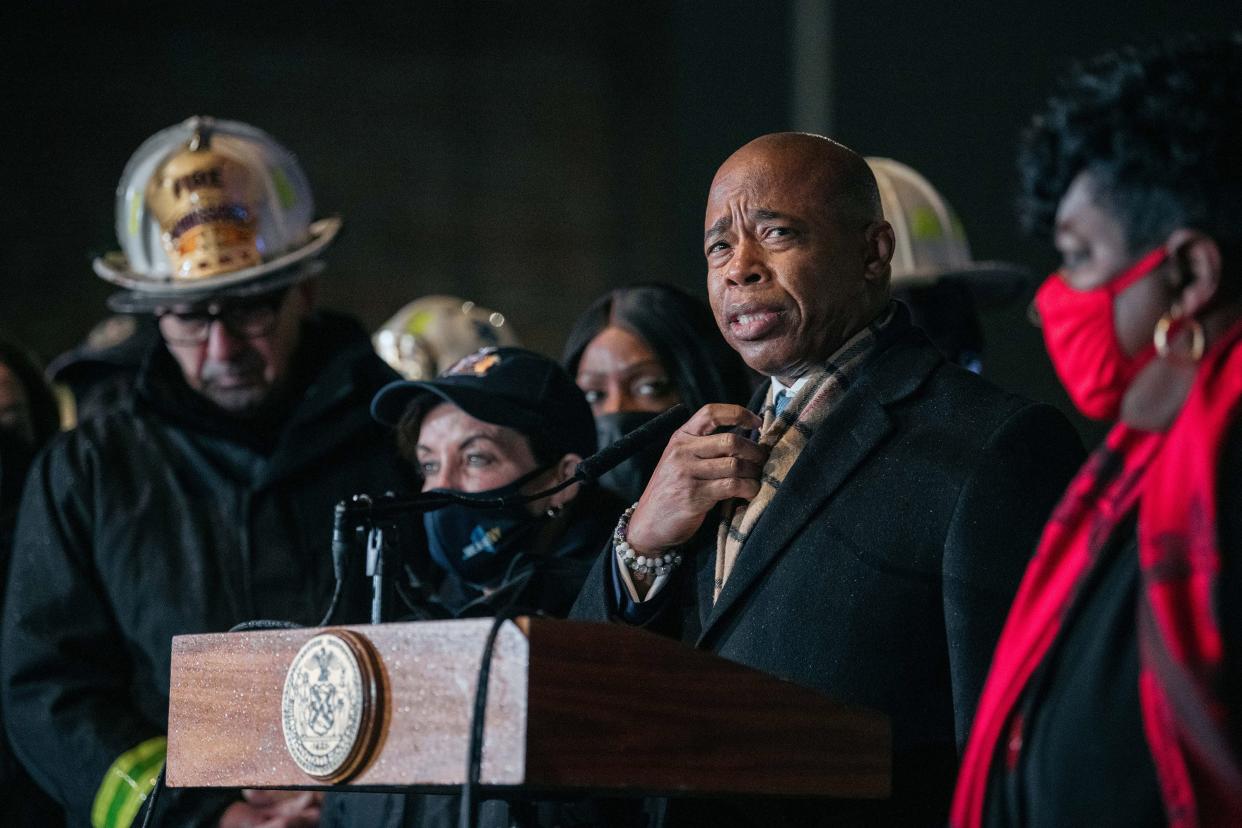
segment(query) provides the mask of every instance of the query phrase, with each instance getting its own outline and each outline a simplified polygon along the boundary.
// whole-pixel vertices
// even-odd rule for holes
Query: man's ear
[[[566,480],[572,478],[578,465],[582,460],[581,456],[574,453],[567,453],[559,460],[554,468],[555,476],[549,485],[557,485]],[[563,506],[575,497],[578,492],[579,486],[575,485],[568,487],[550,498],[549,505],[555,507]]]
[[[879,220],[870,224],[864,232],[865,243],[864,278],[874,284],[887,284],[890,274],[890,265],[895,249],[895,236],[891,225],[886,220]]]
[[[1174,287],[1174,303],[1183,315],[1193,317],[1202,312],[1215,299],[1220,288],[1222,259],[1219,246],[1213,238],[1197,230],[1183,228],[1174,231],[1168,238],[1166,245],[1178,280]]]

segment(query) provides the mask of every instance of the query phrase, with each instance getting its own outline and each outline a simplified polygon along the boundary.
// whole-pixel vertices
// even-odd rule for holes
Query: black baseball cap
[[[577,454],[584,458],[596,452],[597,441],[593,415],[583,393],[559,363],[535,352],[515,347],[487,347],[461,359],[435,379],[428,381],[396,381],[382,388],[372,400],[371,415],[384,425],[395,426],[414,401],[424,406],[437,398],[452,404],[478,420],[512,428],[560,451]]]

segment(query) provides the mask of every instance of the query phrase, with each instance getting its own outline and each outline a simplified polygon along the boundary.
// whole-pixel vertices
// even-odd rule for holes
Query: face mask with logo
[[[423,520],[432,559],[443,569],[474,585],[490,584],[503,576],[518,553],[528,551],[534,539],[547,520],[546,515],[530,513],[528,503],[497,509],[479,509],[456,503],[423,515]],[[547,466],[535,470],[502,487],[474,494],[478,497],[496,498],[520,495],[521,487],[547,471]],[[443,492],[449,490],[438,489],[431,492]]]
[[[1155,349],[1150,343],[1134,356],[1127,355],[1117,339],[1114,318],[1114,301],[1122,292],[1151,273],[1167,259],[1167,252],[1162,247],[1149,253],[1101,287],[1079,291],[1069,287],[1057,273],[1052,274],[1037,291],[1035,301],[1047,350],[1059,378],[1077,408],[1087,417],[1110,421],[1118,416],[1123,395],[1136,376],[1155,356]]]
[[[638,502],[657,465],[667,443],[658,441],[641,450],[600,477],[599,485],[618,494],[629,503]],[[599,415],[595,417],[598,447],[602,450],[628,433],[654,419],[659,413],[640,411],[630,411]]]

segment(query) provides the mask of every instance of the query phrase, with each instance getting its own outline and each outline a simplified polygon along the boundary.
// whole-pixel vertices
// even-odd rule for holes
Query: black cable
[[[409,588],[414,594],[409,593],[399,577],[392,580],[394,590],[409,612],[408,616],[397,620],[442,620],[452,617],[452,613],[432,588],[420,578],[408,562],[402,562],[402,569]]]
[[[239,632],[269,630],[278,629],[303,629],[304,625],[289,621],[278,620],[259,619],[239,623],[228,630],[229,633]]]
[[[500,610],[494,618],[483,649],[471,720],[471,727],[467,761],[467,777],[461,788],[461,800],[459,810],[459,828],[477,828],[480,803],[476,800],[480,782],[485,716],[492,657],[497,636],[504,622],[525,612],[520,608],[511,604]]]
[[[342,595],[345,578],[345,558],[349,549],[349,542],[340,537],[340,533],[334,531],[332,547],[334,586],[327,610],[320,621],[314,626],[327,627],[337,612]],[[304,625],[292,621],[260,619],[240,623],[229,629],[229,633],[280,629],[305,629]],[[343,503],[337,506],[338,514],[343,507]]]
[[[154,824],[152,821],[159,794],[165,783],[165,767],[161,767],[159,774],[157,776],[155,784],[145,800],[145,813],[141,824],[141,828],[149,828]]]
[[[329,625],[338,608],[339,603],[343,593],[344,573],[335,574],[335,580],[333,592],[328,608],[323,617],[316,626],[321,627],[325,627]]]

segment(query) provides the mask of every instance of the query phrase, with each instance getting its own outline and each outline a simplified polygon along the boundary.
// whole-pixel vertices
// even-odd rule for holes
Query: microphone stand
[[[386,542],[383,525],[372,526],[368,535],[367,542],[366,573],[372,580],[371,624],[377,624],[382,623],[383,590],[383,571],[384,549]]]

